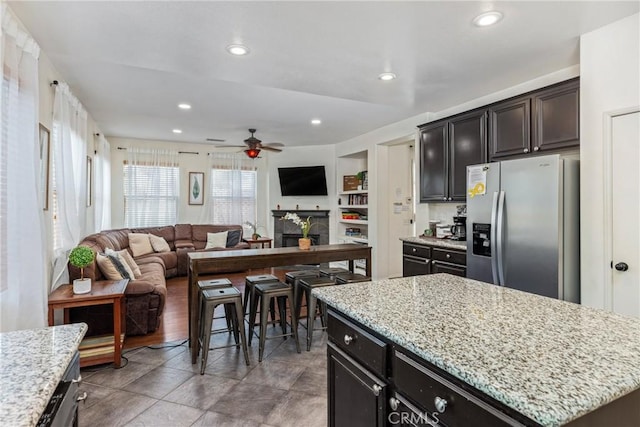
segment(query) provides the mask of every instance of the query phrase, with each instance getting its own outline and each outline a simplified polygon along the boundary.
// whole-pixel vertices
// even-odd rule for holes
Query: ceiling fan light
[[[227,51],[231,54],[237,56],[241,56],[249,54],[249,50],[246,46],[238,44],[233,44],[226,47]]]
[[[248,155],[248,157],[253,159],[257,158],[261,150],[257,148],[250,148],[243,151]]]

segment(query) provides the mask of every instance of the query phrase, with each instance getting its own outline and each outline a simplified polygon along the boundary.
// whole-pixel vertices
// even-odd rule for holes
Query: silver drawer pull
[[[399,400],[393,397],[389,399],[389,405],[392,410],[395,411],[398,409],[399,405]]]
[[[374,384],[372,388],[375,396],[379,396],[381,391],[382,391],[382,387],[380,385],[376,384]]]
[[[447,259],[451,258],[451,255],[447,253],[446,256]]]
[[[76,401],[80,402],[81,401],[85,401],[87,398],[88,397],[87,392],[83,392],[82,395],[78,396],[76,400]]]
[[[77,379],[72,379],[71,382],[74,383],[80,383],[82,380],[82,375],[79,375]]]
[[[345,335],[343,340],[346,345],[349,345],[353,340],[354,342],[355,338],[349,335]]]
[[[448,402],[444,399],[438,396],[434,398],[434,402],[436,409],[439,413],[444,413],[446,409]]]

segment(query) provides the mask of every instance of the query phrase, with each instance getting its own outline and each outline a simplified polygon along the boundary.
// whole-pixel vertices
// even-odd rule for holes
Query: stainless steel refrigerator
[[[467,277],[515,289],[574,302],[579,302],[579,161],[562,158],[557,154],[471,166],[467,167]]]

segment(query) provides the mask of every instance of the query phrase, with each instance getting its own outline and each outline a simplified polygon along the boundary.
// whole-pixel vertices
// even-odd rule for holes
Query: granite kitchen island
[[[393,422],[390,417],[402,409],[431,414],[432,426],[438,419],[449,425],[468,425],[457,416],[478,412],[473,425],[640,425],[640,320],[578,305],[444,274],[438,274],[322,288],[313,293],[330,306],[329,333],[329,417],[334,419],[342,414],[339,401],[333,401],[347,372],[359,374],[356,367],[365,373],[355,383],[369,385],[360,389],[371,389],[372,407],[380,412],[369,420],[370,425]]]
[[[43,328],[0,333],[0,425],[16,427],[36,425],[55,390],[78,351],[78,347],[87,330],[87,325],[82,323]]]

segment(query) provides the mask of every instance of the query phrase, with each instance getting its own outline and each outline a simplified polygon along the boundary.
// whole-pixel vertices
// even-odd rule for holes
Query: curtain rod
[[[50,86],[56,86],[60,83],[56,80],[53,80],[50,84]]]
[[[197,155],[201,154],[199,152],[187,151],[178,151],[178,154],[190,154]],[[118,150],[127,150],[127,147],[117,147]]]

